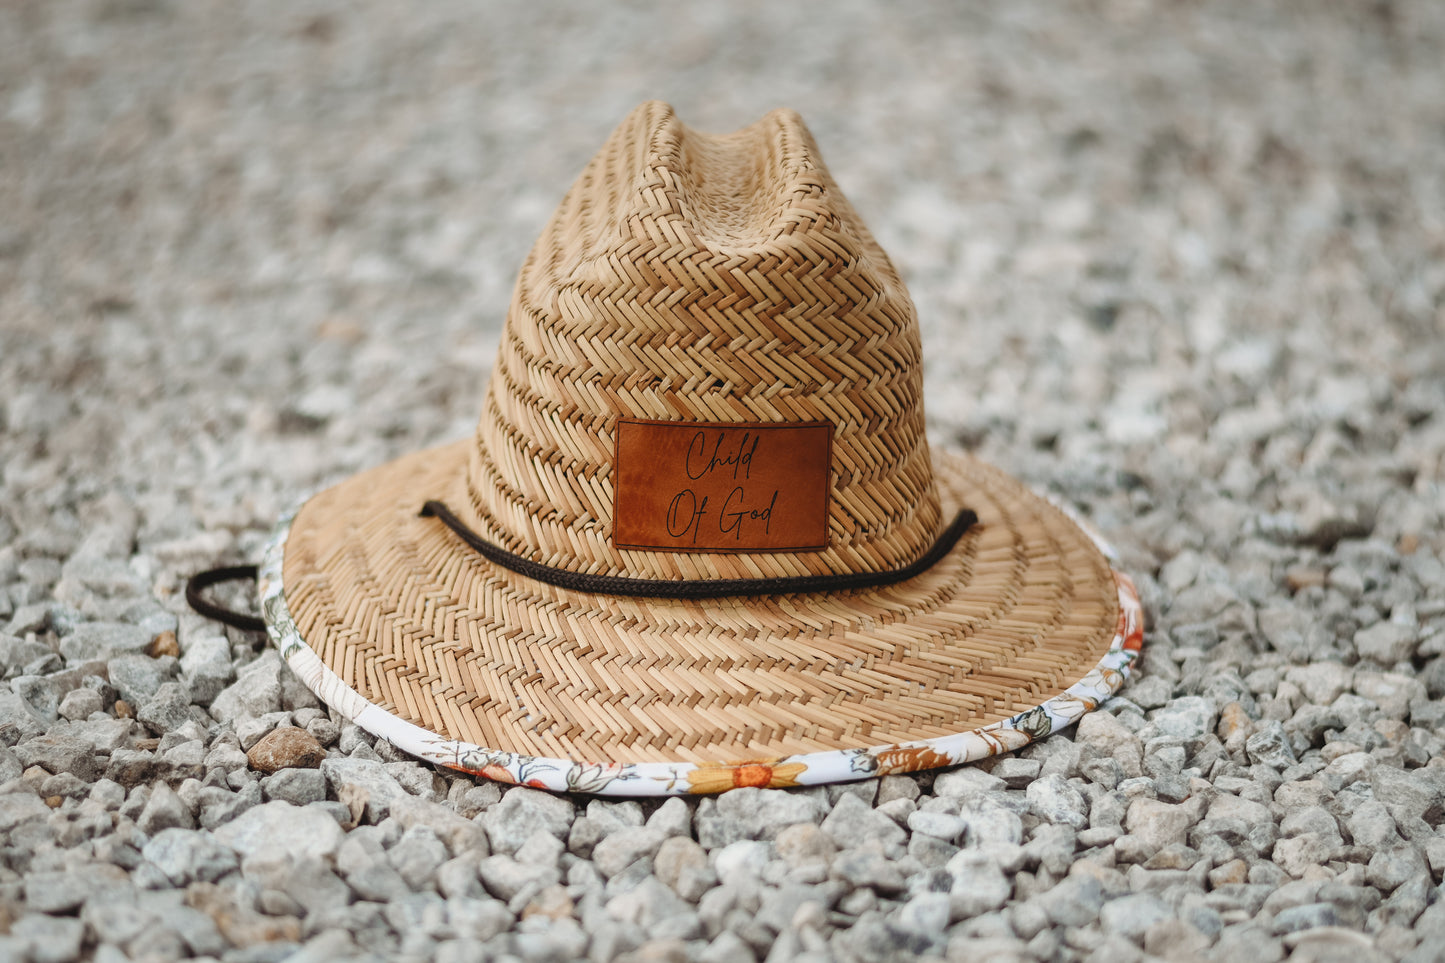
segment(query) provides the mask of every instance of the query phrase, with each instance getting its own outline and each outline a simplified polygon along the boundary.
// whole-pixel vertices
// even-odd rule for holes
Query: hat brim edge
[[[890,774],[956,766],[1022,748],[1035,740],[1071,726],[1116,693],[1126,681],[1142,647],[1143,622],[1142,605],[1132,579],[1112,566],[1116,556],[1109,544],[1057,499],[1047,499],[1071,518],[1109,560],[1118,595],[1118,624],[1108,649],[1092,669],[1060,693],[1009,718],[955,734],[914,741],[851,749],[837,749],[716,766],[684,762],[592,763],[509,752],[443,737],[379,707],[346,684],[304,641],[288,609],[282,576],[286,543],[298,507],[279,520],[265,548],[258,576],[258,591],[268,636],[297,677],[325,704],[366,731],[423,760],[475,776],[553,791],[624,797],[645,797],[715,793],[738,787],[778,788],[848,782]]]

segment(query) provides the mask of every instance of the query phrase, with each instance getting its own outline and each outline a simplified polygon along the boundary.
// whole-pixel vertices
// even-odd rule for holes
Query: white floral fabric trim
[[[506,783],[521,784],[555,791],[631,797],[713,793],[744,786],[772,788],[833,783],[972,762],[1002,752],[1012,751],[1069,726],[1118,691],[1129,674],[1142,646],[1143,618],[1138,592],[1129,576],[1113,569],[1118,590],[1119,618],[1110,647],[1098,664],[1064,692],[1008,719],[961,733],[919,741],[849,750],[831,750],[730,766],[700,766],[690,763],[597,764],[511,753],[446,738],[405,720],[365,699],[327,667],[301,636],[288,609],[282,577],[286,541],[295,511],[279,520],[259,566],[258,589],[269,638],[298,677],[325,703],[375,736],[385,738],[404,751],[432,763]],[[1079,523],[1111,561],[1113,549],[1085,524]]]

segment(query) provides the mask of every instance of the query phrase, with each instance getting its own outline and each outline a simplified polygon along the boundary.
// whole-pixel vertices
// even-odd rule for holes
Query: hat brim
[[[630,796],[715,792],[739,786],[812,785],[952,765],[1015,749],[1075,722],[1121,686],[1142,644],[1142,613],[1133,583],[1110,565],[1107,547],[1069,515],[1013,478],[973,458],[933,451],[934,467],[946,517],[967,506],[980,520],[944,559],[916,578],[892,586],[836,593],[698,600],[637,599],[575,592],[531,580],[487,562],[437,520],[418,516],[428,498],[463,503],[470,441],[404,456],[315,495],[278,525],[261,565],[259,590],[269,635],[293,670],[323,701],[362,727],[422,759],[477,775],[554,790]]]

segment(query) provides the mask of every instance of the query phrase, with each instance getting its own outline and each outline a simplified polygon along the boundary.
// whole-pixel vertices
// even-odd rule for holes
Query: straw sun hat
[[[270,636],[299,677],[338,712],[422,759],[487,777],[557,790],[648,795],[814,784],[950,765],[1017,748],[1074,722],[1120,686],[1141,645],[1141,614],[1131,581],[1111,568],[1107,548],[1060,509],[992,466],[928,446],[924,431],[920,338],[914,308],[895,269],[831,179],[802,120],[782,109],[735,133],[714,137],[686,129],[665,104],[645,103],[628,117],[581,173],[522,265],[476,435],[374,468],[314,496],[280,524],[260,567],[261,606]]]

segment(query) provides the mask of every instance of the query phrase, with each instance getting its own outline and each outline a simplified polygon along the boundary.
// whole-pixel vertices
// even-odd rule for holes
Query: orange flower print
[[[690,794],[711,794],[742,787],[779,788],[797,786],[797,777],[808,768],[803,763],[774,764],[760,762],[731,766],[704,766],[686,772]]]
[[[476,769],[467,771],[474,775],[478,775],[502,783],[515,784],[517,780],[508,769],[500,765],[489,764]]]
[[[984,755],[1012,751],[1023,747],[1033,740],[1029,734],[1007,724],[999,724],[991,727],[977,730],[977,734],[983,741],[990,751]]]
[[[1120,602],[1116,633],[1122,640],[1122,648],[1127,651],[1138,652],[1142,648],[1143,634],[1143,614],[1136,586],[1129,576],[1116,570],[1113,575],[1119,590]]]
[[[876,775],[910,772],[953,765],[955,761],[945,754],[938,752],[927,746],[918,746],[910,748],[900,747],[876,752],[877,764]]]

